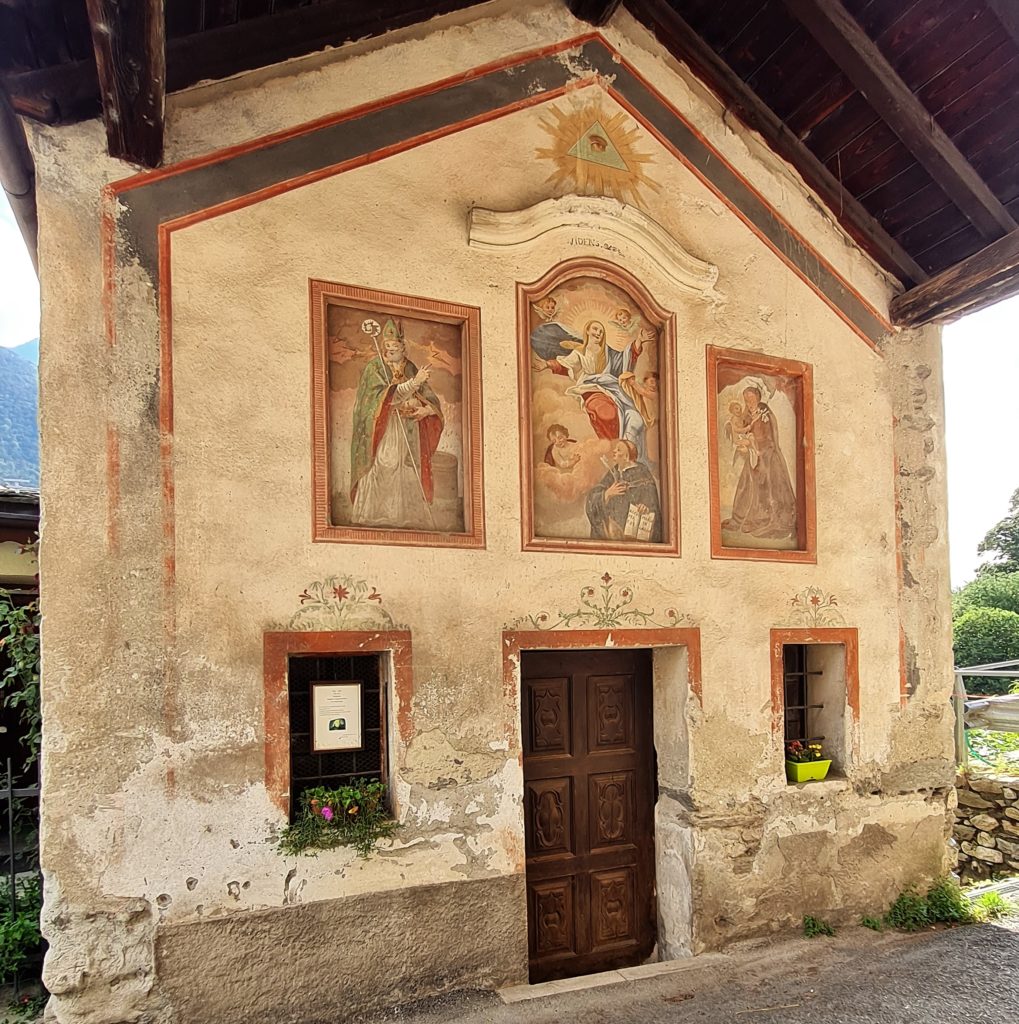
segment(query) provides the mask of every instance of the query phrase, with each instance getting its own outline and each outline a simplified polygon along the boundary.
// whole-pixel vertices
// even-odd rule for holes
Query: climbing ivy
[[[39,636],[39,608],[37,600],[18,606],[8,591],[0,589],[0,663],[4,666],[0,674],[0,692],[5,705],[17,710],[21,727],[21,738],[29,754],[24,766],[28,768],[38,760],[41,743],[41,718],[39,676],[40,653]]]

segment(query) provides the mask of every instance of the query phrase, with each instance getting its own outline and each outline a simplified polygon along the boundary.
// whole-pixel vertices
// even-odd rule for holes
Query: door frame
[[[620,648],[643,648],[652,650],[653,733],[657,762],[657,783],[660,794],[686,790],[689,784],[685,767],[676,766],[687,758],[676,758],[676,745],[686,747],[689,733],[688,711],[692,701],[702,708],[700,628],[695,627],[613,629],[610,630],[504,630],[502,634],[503,680],[506,714],[504,733],[519,755],[519,872],[526,874],[523,804],[523,748],[521,694],[521,651],[592,650]],[[665,806],[674,802],[660,797],[655,809],[654,840],[658,898],[657,926],[659,959],[668,960],[691,955],[693,942],[691,910],[692,842],[682,841],[691,829]],[[686,692],[677,692],[675,676],[660,661],[659,653],[686,653]],[[678,724],[664,708],[674,712],[678,704],[685,717]],[[520,913],[526,916],[526,900],[521,900]]]

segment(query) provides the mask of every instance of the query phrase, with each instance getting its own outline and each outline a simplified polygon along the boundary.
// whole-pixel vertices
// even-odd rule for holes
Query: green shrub
[[[20,878],[16,881],[16,912],[12,915],[10,905],[10,882],[6,879],[0,880],[0,984],[9,984],[28,961],[42,952],[42,939],[39,920],[42,904],[42,893],[39,878],[33,875]]]
[[[26,746],[29,754],[25,767],[30,767],[38,757],[41,743],[41,718],[39,676],[40,655],[39,632],[40,615],[38,601],[20,607],[15,604],[9,591],[0,588],[0,644],[6,664],[0,676],[0,692],[5,705],[17,710],[20,724],[21,740]]]
[[[805,915],[803,919],[803,927],[804,935],[809,938],[813,938],[819,936],[835,936],[835,930],[833,926],[825,920],[808,915]]]
[[[874,931],[880,932],[883,931],[884,925],[881,919],[870,916],[863,916],[860,922],[862,926]]]
[[[926,894],[922,896],[912,885],[904,890],[894,902],[884,918],[885,924],[903,931],[914,932],[938,923],[955,924],[971,923],[976,919],[967,900],[958,885],[948,878],[939,878],[931,885]]]
[[[947,878],[940,878],[933,883],[927,894],[928,914],[932,923],[969,923],[974,920],[970,905],[959,886]]]
[[[913,887],[909,887],[900,894],[894,902],[885,916],[885,923],[891,927],[910,932],[919,930],[926,927],[931,923],[926,898],[918,893]]]
[[[972,914],[977,920],[984,922],[996,920],[1019,913],[1019,905],[995,891],[991,890],[972,899],[969,904]]]
[[[301,796],[301,813],[297,820],[283,831],[278,842],[279,851],[291,855],[310,853],[350,845],[363,857],[369,856],[377,840],[392,835],[399,825],[389,817],[384,800],[387,786],[378,780],[356,779],[349,785],[332,789],[317,787],[304,791]]]
[[[952,594],[952,614],[954,620],[973,608],[996,608],[1013,612],[1019,614],[1019,573],[996,573],[979,576]]]
[[[966,730],[966,741],[972,756],[999,771],[1005,773],[1014,771],[1019,761],[1019,733],[1010,733],[972,728]]]
[[[953,647],[956,666],[961,667],[999,662],[1019,658],[1019,614],[1000,608],[974,607],[965,612],[953,623]],[[994,694],[1008,694],[1013,680],[989,678],[971,677],[966,679],[967,689],[977,693]]]

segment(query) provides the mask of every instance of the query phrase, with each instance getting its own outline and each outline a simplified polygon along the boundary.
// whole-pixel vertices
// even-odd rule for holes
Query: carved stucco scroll
[[[522,210],[502,212],[476,207],[469,212],[469,244],[475,248],[492,252],[505,252],[517,247],[527,246],[554,232],[570,231],[608,240],[621,240],[636,249],[655,265],[674,284],[713,303],[721,301],[722,297],[714,288],[719,274],[717,267],[692,255],[663,227],[639,209],[610,198],[571,196],[548,199]]]

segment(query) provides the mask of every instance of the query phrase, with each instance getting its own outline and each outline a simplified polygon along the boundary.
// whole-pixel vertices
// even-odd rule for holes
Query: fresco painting
[[[711,388],[714,401],[712,430],[714,473],[713,531],[723,549],[766,551],[801,551],[805,545],[804,372],[801,364],[790,364],[790,370],[784,370],[780,361],[762,357],[755,361],[721,358],[714,360]]]
[[[315,463],[315,539],[483,546],[480,439],[479,314],[473,307],[312,281],[312,315]]]
[[[602,542],[612,547],[661,545],[674,542],[668,499],[662,492],[671,478],[663,463],[662,418],[665,393],[660,387],[663,320],[618,274],[582,274],[559,279],[546,289],[522,293],[527,365],[526,425],[530,432],[529,464],[531,528],[535,540]]]

